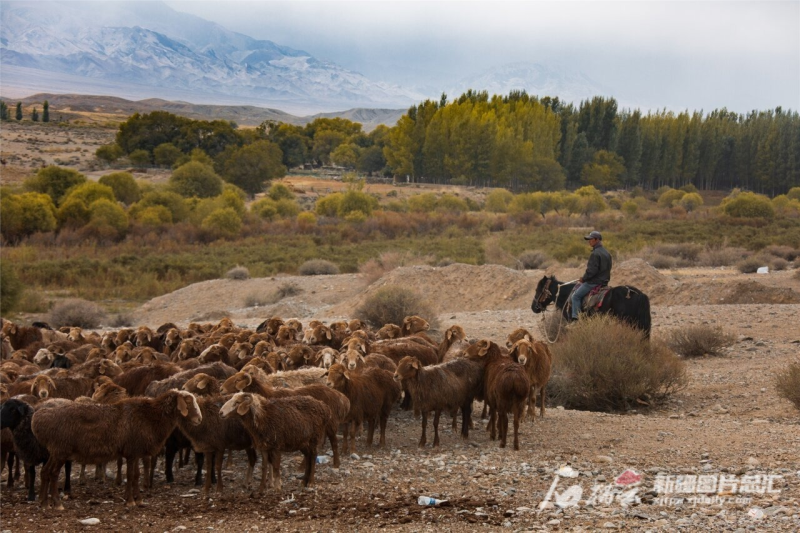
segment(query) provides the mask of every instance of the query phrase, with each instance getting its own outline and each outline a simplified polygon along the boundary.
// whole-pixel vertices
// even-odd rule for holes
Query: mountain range
[[[0,18],[0,62],[3,96],[17,96],[40,92],[103,94],[135,99],[160,98],[198,103],[266,106],[297,114],[309,114],[348,108],[405,108],[428,97],[439,98],[440,90],[427,94],[375,80],[329,61],[321,60],[306,52],[238,33],[196,16],[176,11],[162,2],[43,2],[3,2]],[[558,68],[532,63],[517,63],[494,68],[454,83],[448,92],[455,96],[468,88],[506,94],[510,89],[525,89],[531,94],[559,96],[566,100],[575,101],[603,92],[598,85],[579,73],[569,74]]]

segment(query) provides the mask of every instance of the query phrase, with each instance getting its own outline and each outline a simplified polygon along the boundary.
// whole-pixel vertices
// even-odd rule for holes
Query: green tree
[[[113,191],[114,197],[119,201],[127,205],[130,205],[140,200],[141,196],[141,191],[133,176],[127,172],[117,172],[109,174],[103,176],[98,180],[100,184],[110,187]]]
[[[691,192],[684,195],[677,203],[682,207],[688,212],[694,211],[703,204],[703,200],[701,196],[696,192]]]
[[[42,119],[43,122],[48,122],[50,121],[49,110],[49,103],[46,99],[43,104],[43,108]]]
[[[22,105],[19,101],[16,106],[16,108],[15,117],[17,121],[21,121],[23,117],[22,109]]]
[[[604,150],[598,150],[594,155],[591,163],[585,164],[582,170],[581,177],[583,183],[593,186],[602,190],[607,190],[619,187],[621,184],[620,178],[624,173],[625,169],[622,157],[612,152]]]
[[[174,222],[180,222],[186,219],[189,214],[189,208],[184,198],[175,192],[163,190],[155,190],[144,193],[140,201],[131,206],[130,211],[130,215],[135,218],[138,218],[138,213],[149,207],[159,206],[163,206],[169,211]]]
[[[222,208],[214,211],[205,218],[202,223],[203,228],[218,237],[234,237],[240,232],[242,225],[242,220],[238,213],[233,208]]]
[[[559,163],[553,159],[541,158],[535,158],[531,163],[531,169],[533,184],[534,188],[543,191],[557,191],[563,189],[565,185],[566,179],[563,169]]]
[[[377,207],[377,200],[371,196],[358,190],[351,189],[345,192],[342,196],[339,203],[337,212],[340,217],[344,217],[353,212],[358,211],[368,216],[372,213],[373,209]]]
[[[135,166],[141,168],[151,165],[151,154],[147,150],[141,149],[137,149],[129,153],[128,157],[131,163]]]
[[[264,190],[265,182],[282,177],[286,174],[287,170],[282,163],[282,154],[280,148],[275,144],[266,140],[254,142],[232,152],[224,164],[223,177],[252,196]]]
[[[24,181],[24,186],[27,190],[40,193],[47,194],[56,204],[60,203],[68,190],[75,186],[86,182],[86,177],[74,169],[64,168],[52,165],[39,170],[36,175]]]
[[[658,200],[659,206],[666,207],[671,207],[677,204],[687,193],[681,190],[669,188],[659,195]]]
[[[485,203],[485,209],[490,212],[503,213],[508,211],[508,206],[514,197],[512,193],[505,189],[494,189],[487,195]]]
[[[343,195],[344,194],[338,192],[336,193],[332,193],[317,199],[315,203],[315,212],[320,216],[334,217],[338,215],[339,209]]]
[[[90,216],[89,226],[99,232],[106,233],[112,233],[117,237],[121,237],[126,231],[129,225],[129,221],[128,216],[123,208],[116,203],[104,198],[95,201],[89,206]],[[113,232],[108,231],[109,227]]]
[[[273,200],[276,201],[283,199],[288,199],[292,200],[295,199],[295,195],[292,192],[289,187],[282,183],[273,183],[267,193],[267,196]]]
[[[213,168],[196,161],[191,161],[173,171],[169,179],[169,185],[170,189],[184,197],[192,197],[207,198],[217,196],[222,193],[222,179],[215,173]]]
[[[110,163],[115,161],[124,155],[124,152],[121,147],[115,143],[103,145],[98,148],[95,153],[96,157],[99,159]]]
[[[437,198],[433,193],[423,193],[415,195],[409,197],[407,201],[409,210],[416,212],[431,212],[435,210]]]
[[[6,103],[2,101],[0,101],[0,120],[8,120],[9,118],[9,112],[8,107]]]
[[[355,168],[358,159],[358,155],[357,148],[353,145],[349,143],[343,143],[336,147],[330,154],[330,159],[333,164],[350,169]]]
[[[279,215],[275,201],[270,198],[262,198],[252,203],[250,209],[252,213],[263,219],[272,220]]]
[[[78,198],[67,198],[58,209],[56,214],[59,228],[67,227],[76,228],[82,227],[90,221],[91,215],[90,211],[85,202]]]
[[[114,191],[111,187],[97,182],[88,181],[70,189],[67,193],[64,201],[71,199],[76,199],[81,201],[88,206],[98,199],[104,198],[111,201],[115,201]]]
[[[356,165],[357,170],[369,174],[383,170],[386,165],[386,160],[384,156],[382,147],[375,145],[373,145],[362,150],[359,156]]]
[[[769,199],[765,196],[749,192],[742,193],[734,194],[726,198],[721,205],[723,212],[732,217],[749,218],[765,218],[770,219],[775,217],[775,210]]]
[[[38,122],[39,120],[39,113],[36,107],[34,107],[32,111],[31,118],[33,122]]]
[[[154,159],[156,164],[163,167],[172,167],[183,154],[173,143],[162,143],[153,150]]]
[[[7,242],[17,242],[24,237],[39,232],[46,232],[54,230],[57,224],[55,215],[56,209],[50,196],[45,194],[32,192],[19,195],[3,194],[0,198],[0,231]]]

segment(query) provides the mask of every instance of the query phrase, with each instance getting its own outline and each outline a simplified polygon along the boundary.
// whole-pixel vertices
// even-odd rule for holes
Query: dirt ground
[[[1,490],[0,519],[4,531],[134,530],[139,531],[319,531],[370,530],[427,531],[499,530],[512,531],[593,531],[599,529],[658,531],[797,531],[800,527],[800,413],[775,393],[774,375],[800,357],[800,285],[789,271],[749,277],[728,269],[657,271],[640,262],[627,262],[615,270],[615,283],[635,283],[652,295],[654,336],[664,335],[669,329],[697,323],[721,325],[738,340],[723,357],[688,360],[689,385],[658,410],[608,414],[549,408],[544,419],[526,420],[521,424],[521,450],[500,449],[479,423],[480,407],[476,402],[473,418],[476,426],[466,443],[450,429],[449,415],[441,423],[441,447],[417,449],[421,423],[410,412],[394,411],[387,429],[387,449],[367,448],[362,436],[355,456],[345,458],[340,469],[318,464],[315,485],[303,491],[296,476],[298,457],[284,457],[284,492],[257,497],[243,487],[245,454],[236,453],[233,466],[224,470],[225,491],[204,501],[194,488],[192,467],[179,469],[175,484],[165,484],[160,465],[155,487],[145,493],[145,507],[127,511],[122,502],[122,488],[95,483],[91,466],[86,486],[75,485],[63,512],[47,511],[26,502],[23,489]],[[219,280],[197,284],[148,302],[139,309],[136,322],[157,325],[166,320],[183,322],[229,313],[238,324],[253,326],[272,314],[331,320],[349,314],[367,293],[382,285],[404,280],[439,304],[442,327],[461,323],[470,337],[500,340],[519,325],[537,331],[541,320],[529,311],[531,288],[543,272],[519,272],[495,266],[452,265],[444,268],[406,267],[390,272],[370,287],[357,275],[264,278],[241,281]],[[741,484],[725,490],[717,500],[671,502],[655,492],[656,484],[694,474],[718,481],[720,475]],[[271,306],[248,308],[243,305],[249,294],[271,294],[283,283],[295,283],[303,292]],[[628,469],[643,476],[639,484],[615,489],[615,480]],[[439,508],[418,505],[420,494],[449,501]],[[637,499],[624,506],[615,495],[634,487]],[[78,522],[91,516],[100,519],[100,525],[84,526]],[[755,287],[775,302],[757,302]],[[562,506],[581,489],[577,506]],[[483,292],[461,290],[470,279],[470,287],[486,287]],[[750,483],[773,476],[771,486]],[[669,496],[689,498],[697,494],[675,492]],[[556,481],[548,503],[540,506]],[[558,276],[573,279],[567,269]]]

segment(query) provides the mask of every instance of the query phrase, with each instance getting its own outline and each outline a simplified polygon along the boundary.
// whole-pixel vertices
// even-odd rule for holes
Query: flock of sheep
[[[334,468],[340,465],[338,434],[342,430],[344,453],[355,452],[356,437],[366,422],[366,445],[371,447],[376,424],[380,427],[379,447],[385,446],[387,421],[394,408],[413,409],[422,419],[421,447],[427,444],[427,417],[433,412],[434,446],[439,446],[439,419],[443,412],[451,416],[456,431],[458,411],[462,413],[461,437],[468,438],[473,400],[483,400],[492,440],[499,434],[501,448],[507,444],[509,413],[513,413],[513,447],[519,449],[518,427],[526,408],[533,420],[537,396],[544,416],[545,390],[553,360],[548,347],[522,328],[512,332],[504,348],[489,340],[469,341],[460,325],[448,328],[439,344],[427,335],[428,322],[412,315],[400,325],[388,324],[375,333],[359,320],[329,324],[313,321],[304,329],[300,321],[270,318],[254,331],[236,326],[227,318],[214,325],[191,324],[183,330],[168,322],[154,331],[147,327],[127,328],[99,334],[68,327],[56,332],[43,323],[24,327],[3,319],[0,372],[2,465],[8,467],[7,486],[12,488],[22,462],[29,501],[35,500],[35,467],[41,464],[40,504],[63,509],[58,484],[60,470],[65,469],[64,491],[69,493],[71,462],[81,463],[81,482],[87,465],[95,465],[95,478],[104,483],[107,462],[117,462],[116,484],[121,484],[123,459],[127,467],[126,506],[141,504],[139,463],[143,465],[143,485],[153,485],[157,459],[163,453],[167,482],[173,482],[172,468],[176,454],[181,464],[195,451],[196,484],[202,483],[202,466],[207,464],[203,495],[207,496],[213,482],[221,492],[224,451],[246,450],[248,461],[246,484],[251,481],[258,453],[262,461],[260,493],[268,486],[281,490],[281,453],[302,452],[305,487],[312,483],[318,453],[327,439],[332,450]]]

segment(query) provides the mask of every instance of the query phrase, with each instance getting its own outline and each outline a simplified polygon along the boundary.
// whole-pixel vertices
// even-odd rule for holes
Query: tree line
[[[42,105],[42,112],[40,116],[38,108],[34,107],[31,112],[31,120],[35,122],[41,121],[46,122],[50,122],[49,103],[46,99]],[[4,101],[0,101],[0,120],[11,120],[11,115],[9,107]],[[18,102],[16,105],[14,115],[14,120],[19,121],[23,120],[23,114],[22,103]]]

